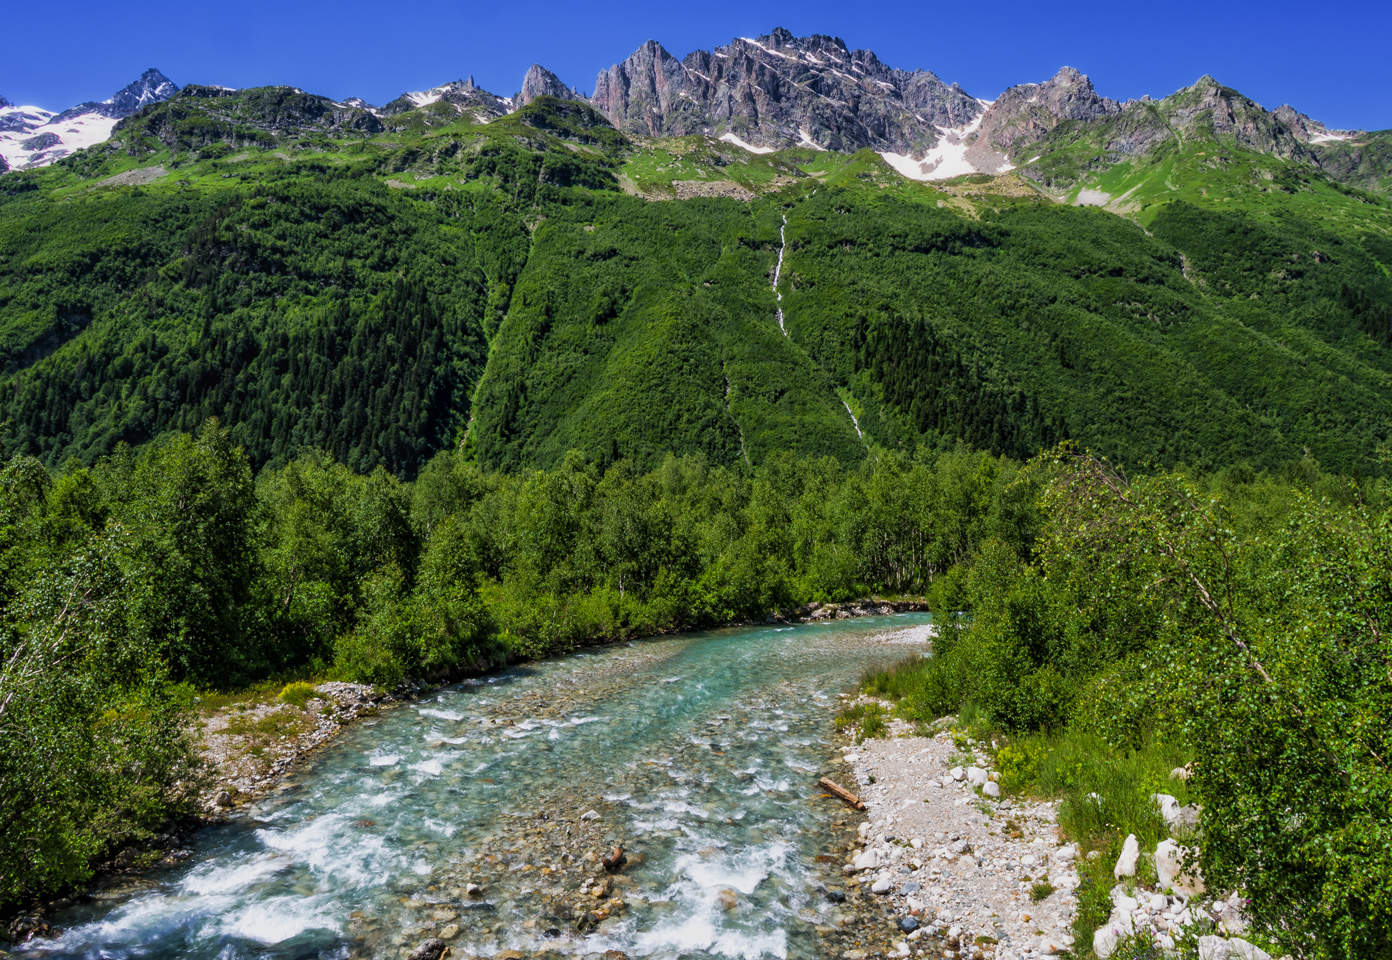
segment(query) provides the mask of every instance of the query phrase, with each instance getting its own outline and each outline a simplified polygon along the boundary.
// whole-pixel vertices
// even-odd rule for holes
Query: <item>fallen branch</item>
[[[824,777],[819,779],[818,784],[830,793],[843,801],[856,810],[866,810],[866,805],[857,796],[828,778]]]

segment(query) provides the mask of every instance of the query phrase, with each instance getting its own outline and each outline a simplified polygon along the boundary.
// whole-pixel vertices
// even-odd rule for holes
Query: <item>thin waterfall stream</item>
[[[786,338],[787,334],[782,306],[782,296],[779,285],[786,247],[786,240],[785,235],[787,223],[787,215],[783,214],[780,229],[780,244],[772,284],[772,288],[778,304],[777,311],[777,320],[781,331]]]
[[[733,628],[601,648],[457,684],[352,727],[279,792],[196,834],[186,861],[99,896],[55,918],[65,933],[18,947],[17,956],[105,958],[329,958],[403,956],[425,938],[444,937],[455,957],[490,957],[509,950],[525,956],[599,958],[612,950],[634,959],[781,958],[823,956],[827,931],[851,927],[850,905],[829,897],[858,817],[816,789],[817,778],[840,769],[832,728],[837,698],[865,671],[923,650],[930,628],[928,615],[908,614],[799,625]],[[628,863],[610,876],[598,864],[618,844]]]

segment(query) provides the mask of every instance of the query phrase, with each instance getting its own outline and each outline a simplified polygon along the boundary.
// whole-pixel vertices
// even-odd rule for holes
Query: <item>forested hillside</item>
[[[266,89],[208,96],[194,88],[123,123],[115,140],[42,170],[7,174],[0,182],[0,444],[5,452],[84,461],[219,416],[258,467],[318,447],[365,471],[379,464],[410,477],[435,450],[460,445],[487,467],[553,466],[568,449],[652,465],[668,450],[753,466],[781,449],[853,462],[879,451],[970,445],[1022,457],[1067,438],[1128,464],[1271,467],[1308,454],[1330,469],[1371,472],[1392,411],[1392,212],[1385,198],[1335,184],[1303,167],[1279,178],[1190,170],[1175,196],[1147,196],[1132,216],[1056,203],[1011,174],[931,186],[903,180],[873,154],[835,155],[803,148],[761,156],[703,138],[635,142],[587,107],[546,98],[486,125],[420,110],[395,116],[389,131]],[[783,261],[777,299],[771,282],[782,244]]]

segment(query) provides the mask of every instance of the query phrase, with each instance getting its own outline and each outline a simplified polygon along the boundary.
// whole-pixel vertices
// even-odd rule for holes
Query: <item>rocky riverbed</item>
[[[885,919],[897,922],[903,934],[887,955],[893,957],[942,957],[946,960],[1033,960],[1076,950],[1072,933],[1077,907],[1079,849],[1060,833],[1054,803],[1004,796],[986,750],[956,732],[954,717],[944,717],[924,736],[899,720],[890,720],[887,738],[845,744],[844,760],[867,813],[843,865],[849,885],[876,894]],[[1173,956],[1181,939],[1190,938],[1202,960],[1271,960],[1271,955],[1247,940],[1246,902],[1238,892],[1210,893],[1193,862],[1200,811],[1165,793],[1151,796],[1172,835],[1144,851],[1135,836],[1127,837],[1118,861],[1112,866],[1111,914],[1092,936],[1092,954],[1106,960],[1126,941],[1145,943],[1159,955]],[[1171,777],[1185,780],[1189,772],[1176,768]],[[861,696],[854,703],[874,703]]]
[[[854,882],[878,895],[903,932],[894,954],[900,956],[1033,958],[1057,954],[1072,947],[1071,927],[1076,906],[1076,847],[1060,838],[1054,804],[1003,797],[984,752],[955,742],[949,721],[930,736],[913,735],[902,721],[891,721],[890,737],[850,746],[845,756],[869,812],[844,868]]]

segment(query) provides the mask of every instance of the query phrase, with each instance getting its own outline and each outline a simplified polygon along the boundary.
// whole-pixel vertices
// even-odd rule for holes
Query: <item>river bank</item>
[[[880,896],[883,909],[900,924],[903,936],[892,955],[1025,960],[1056,955],[1072,948],[1071,928],[1077,904],[1076,846],[1062,840],[1054,803],[1003,797],[985,750],[956,731],[949,716],[925,736],[898,719],[889,721],[887,738],[846,743],[845,759],[868,814],[844,867],[851,880]]]

